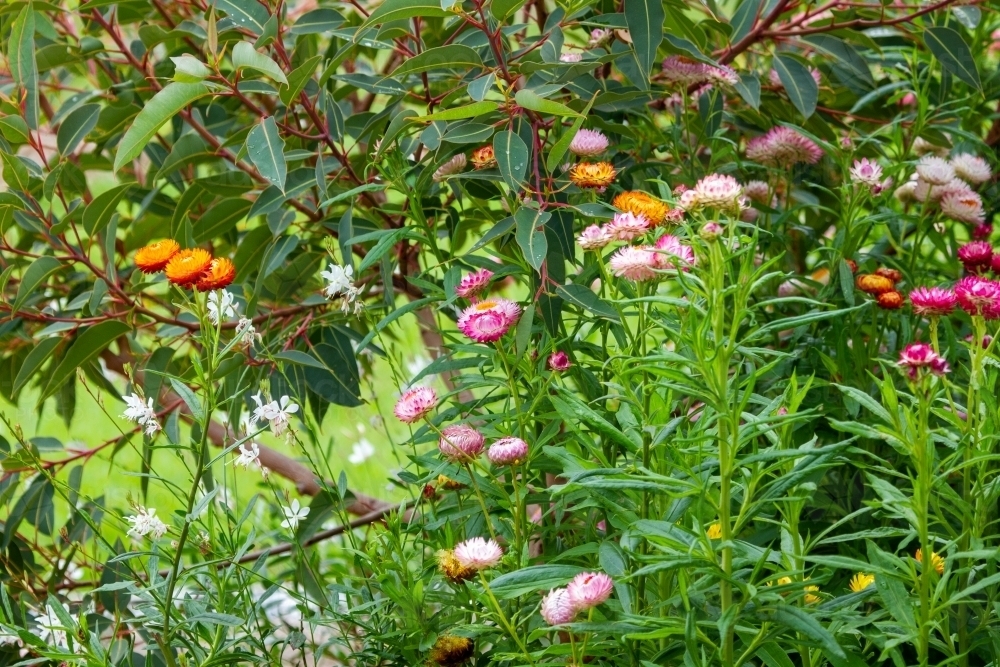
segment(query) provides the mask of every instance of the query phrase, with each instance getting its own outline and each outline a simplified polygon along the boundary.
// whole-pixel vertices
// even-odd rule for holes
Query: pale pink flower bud
[[[522,439],[515,437],[506,437],[498,440],[489,447],[487,454],[488,459],[495,465],[499,466],[508,465],[519,465],[525,461],[527,457],[529,448],[527,443]]]
[[[396,417],[405,423],[413,423],[419,420],[432,411],[437,404],[438,398],[434,390],[427,387],[413,387],[404,393],[396,403],[394,410]]]
[[[596,130],[584,129],[580,129],[574,136],[569,147],[570,152],[582,157],[592,157],[604,152],[609,147],[609,139],[601,132]]]
[[[566,588],[553,589],[543,598],[541,606],[541,615],[546,622],[551,625],[560,625],[571,622],[576,615],[577,611],[570,599],[568,592]]]
[[[444,457],[452,461],[463,462],[476,458],[482,452],[484,445],[484,436],[471,426],[464,424],[457,424],[443,429],[439,444],[439,450]]]

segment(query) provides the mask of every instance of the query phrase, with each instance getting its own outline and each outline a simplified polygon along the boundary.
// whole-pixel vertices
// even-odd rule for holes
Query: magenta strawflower
[[[953,168],[945,159],[932,155],[926,155],[917,162],[916,171],[920,178],[924,181],[933,185],[944,185],[948,183],[957,176]]]
[[[577,611],[583,611],[600,605],[609,598],[613,590],[613,581],[607,574],[600,572],[585,572],[575,576],[567,586],[567,590],[570,601]]]
[[[964,192],[958,191],[949,192],[942,197],[940,201],[941,212],[949,218],[971,224],[982,225],[985,220],[985,213],[981,197],[973,191],[969,190]]]
[[[958,302],[954,291],[948,288],[936,287],[918,287],[910,292],[909,297],[915,314],[924,316],[935,317],[948,315],[954,310]]]
[[[823,157],[823,151],[816,143],[788,127],[778,126],[773,128],[764,135],[756,137],[748,142],[746,150],[747,159],[769,166],[789,167],[797,163],[815,164]]]
[[[945,359],[935,352],[930,345],[923,343],[910,343],[900,353],[898,366],[904,369],[912,380],[916,380],[923,370],[942,376],[948,373],[950,369]]]
[[[657,257],[658,253],[650,246],[628,246],[622,248],[612,255],[609,261],[609,265],[612,271],[616,276],[639,282],[652,280],[657,277],[656,269],[658,265]]]
[[[955,294],[961,308],[972,315],[981,315],[988,319],[996,319],[1000,314],[1000,283],[980,276],[972,275],[961,279],[955,286]]]
[[[486,540],[480,536],[463,541],[457,545],[452,553],[461,566],[479,571],[493,567],[499,562],[503,554],[501,547],[493,540]]]
[[[696,194],[697,202],[697,208],[713,208],[729,212],[738,212],[740,208],[740,198],[743,194],[742,187],[736,179],[728,175],[710,174],[698,181],[693,190]],[[686,206],[685,210],[689,210]]]
[[[457,325],[460,331],[471,339],[481,343],[494,342],[500,339],[519,319],[521,312],[520,306],[509,300],[501,298],[479,301],[465,309],[459,317]]]
[[[989,239],[993,232],[993,225],[990,223],[983,223],[975,226],[973,229],[971,234],[973,239],[982,240]]]
[[[576,155],[584,157],[590,157],[598,155],[606,150],[609,145],[609,139],[601,132],[596,130],[584,129],[580,129],[574,136],[569,146],[569,150]]]
[[[547,361],[548,366],[552,371],[563,372],[567,370],[571,367],[571,362],[566,352],[562,351],[556,351],[550,355]]]
[[[432,411],[437,404],[438,400],[436,393],[433,389],[421,386],[412,388],[403,393],[394,407],[394,415],[404,423],[413,423],[419,420]]]
[[[882,173],[882,169],[879,164],[866,158],[855,161],[850,171],[851,176],[854,181],[870,187],[879,187]]]
[[[560,625],[571,622],[575,616],[577,611],[570,599],[569,594],[566,588],[551,589],[548,594],[543,597],[540,613],[544,620],[550,625]]]
[[[993,249],[990,243],[986,241],[973,241],[963,245],[958,251],[958,258],[961,262],[966,270],[971,273],[980,273],[991,268],[993,257]]]
[[[527,457],[529,448],[528,444],[522,439],[515,437],[506,437],[498,440],[491,445],[487,452],[487,457],[493,464],[498,466],[509,465],[519,465],[524,462]]]
[[[609,244],[612,240],[612,236],[605,229],[598,225],[590,225],[578,236],[577,241],[581,248],[586,251],[600,250]]]
[[[463,462],[476,458],[482,451],[484,446],[484,436],[471,426],[464,424],[450,426],[442,430],[442,436],[439,441],[439,450],[444,457],[452,461]]]
[[[478,296],[487,290],[494,273],[487,269],[483,268],[464,276],[459,284],[456,288],[456,294],[463,298],[473,298]]]
[[[612,239],[626,242],[631,241],[645,234],[649,228],[649,222],[645,217],[635,215],[629,212],[615,214],[611,222],[606,225],[604,230]]]
[[[956,175],[960,178],[971,183],[980,184],[990,180],[992,175],[991,170],[987,162],[981,158],[967,153],[960,153],[951,158],[950,163]]]
[[[677,237],[670,235],[663,235],[655,243],[657,267],[663,269],[674,269],[687,271],[697,262],[692,248],[681,243]]]

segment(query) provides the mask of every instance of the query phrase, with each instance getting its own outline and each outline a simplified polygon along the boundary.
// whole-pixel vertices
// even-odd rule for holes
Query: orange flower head
[[[165,267],[165,272],[171,283],[183,287],[191,286],[198,282],[209,268],[213,258],[209,252],[200,248],[182,250],[172,257]]]
[[[235,277],[236,272],[235,267],[229,259],[225,258],[213,258],[207,269],[196,284],[197,289],[203,292],[222,288],[232,283]]]
[[[631,213],[636,216],[643,216],[653,227],[662,224],[667,218],[670,208],[665,202],[661,201],[642,191],[627,191],[614,197],[613,205],[620,210]]]
[[[459,665],[471,659],[474,653],[474,645],[472,639],[446,634],[439,637],[432,648],[429,655],[431,663],[444,667],[451,667]]]
[[[179,252],[180,248],[179,244],[175,241],[171,239],[165,239],[151,243],[139,249],[136,253],[134,259],[136,266],[144,273],[150,274],[159,272],[167,265],[171,258]]]
[[[900,292],[893,290],[891,291],[882,293],[877,296],[877,302],[879,307],[888,310],[895,310],[900,308],[905,304],[905,299]]]
[[[858,269],[858,265],[855,261],[850,259],[846,259],[845,261],[849,268],[852,274],[856,274]]]
[[[471,155],[471,160],[475,169],[480,170],[492,168],[497,166],[497,162],[495,156],[493,147],[490,145],[485,145],[473,151]]]
[[[900,282],[903,276],[901,272],[895,269],[883,267],[881,267],[875,271],[876,275],[885,277],[891,280],[894,284]]]
[[[856,279],[856,284],[859,289],[864,292],[873,295],[877,295],[894,290],[894,284],[892,280],[884,276],[873,274],[861,274]]]
[[[613,165],[604,161],[594,163],[586,162],[581,162],[572,166],[569,173],[570,181],[579,187],[584,188],[604,188],[611,184],[614,180],[617,173]]]
[[[938,575],[943,575],[945,568],[945,561],[940,555],[932,551],[930,560],[933,567]],[[915,553],[915,558],[919,563],[923,564],[923,556],[922,551],[919,547]]]

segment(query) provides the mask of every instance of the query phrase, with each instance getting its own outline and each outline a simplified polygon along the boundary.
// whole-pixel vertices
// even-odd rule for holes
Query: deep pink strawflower
[[[982,240],[987,240],[993,234],[993,225],[990,223],[982,223],[984,224],[979,224],[974,227],[971,234],[973,239]]]
[[[570,359],[565,351],[556,351],[550,355],[547,361],[548,366],[552,371],[563,372],[569,369],[571,365]]]
[[[631,241],[645,234],[649,228],[649,222],[645,217],[635,215],[629,212],[615,214],[611,222],[606,225],[604,230],[612,239],[626,242]]]
[[[991,261],[991,269],[994,274],[1000,275],[1000,253],[996,253],[993,257]]]
[[[442,436],[439,442],[439,450],[444,457],[452,461],[463,462],[476,458],[482,451],[484,446],[484,436],[471,426],[464,424],[450,426],[442,430]]]
[[[552,590],[543,598],[540,611],[543,618],[549,625],[561,625],[572,621],[577,612],[570,599],[568,592],[566,588],[557,588]]]
[[[527,457],[529,448],[528,444],[522,439],[515,437],[506,437],[498,440],[491,445],[487,452],[487,457],[493,464],[498,466],[509,465],[519,465],[525,461]]]
[[[650,246],[628,246],[622,248],[612,255],[609,261],[609,265],[613,273],[617,276],[638,282],[656,279],[658,264],[657,257],[658,253]]]
[[[567,586],[567,590],[571,603],[577,611],[583,611],[600,605],[609,598],[613,590],[613,581],[607,574],[600,572],[585,572],[575,576]]]
[[[521,312],[521,307],[512,301],[501,298],[480,301],[463,310],[456,324],[461,332],[476,342],[485,343],[494,342],[500,339],[519,319]]]
[[[950,369],[945,359],[935,352],[930,345],[923,343],[910,343],[900,353],[898,365],[906,371],[911,379],[916,380],[923,370],[942,376],[948,373]]]
[[[404,423],[413,423],[419,420],[432,411],[437,404],[438,398],[434,390],[427,387],[413,387],[401,395],[394,408],[394,415]]]
[[[958,302],[954,291],[948,288],[934,287],[918,287],[910,292],[909,297],[915,314],[924,316],[935,317],[949,315],[955,308]]]
[[[973,315],[981,315],[988,319],[994,319],[1000,316],[1000,283],[980,276],[972,275],[961,279],[955,286],[955,292],[960,308]]]
[[[673,269],[689,271],[691,266],[695,265],[696,259],[692,248],[681,243],[680,239],[669,234],[660,237],[655,243],[657,267],[664,269]]]
[[[773,128],[765,134],[750,140],[747,145],[746,152],[747,159],[769,166],[789,167],[797,163],[803,163],[814,164],[822,158],[823,152],[816,143],[788,127],[778,126]]]
[[[962,246],[958,251],[958,257],[967,271],[978,274],[990,268],[993,258],[993,250],[991,244],[985,241],[973,241]]]
[[[569,150],[576,155],[584,157],[590,157],[595,156],[607,150],[609,143],[608,139],[601,131],[586,129],[580,129],[574,136],[569,146]]]
[[[493,567],[499,562],[503,554],[501,547],[493,540],[486,540],[481,537],[475,537],[459,543],[454,550],[454,556],[463,567],[471,568],[478,571]]]
[[[487,269],[483,268],[464,276],[459,284],[456,288],[456,293],[459,297],[466,298],[473,298],[488,290],[489,284],[494,274],[493,272]]]

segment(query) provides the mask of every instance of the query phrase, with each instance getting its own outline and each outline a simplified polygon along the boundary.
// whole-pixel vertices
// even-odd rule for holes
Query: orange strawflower
[[[852,274],[856,274],[858,269],[858,265],[855,261],[850,259],[846,259],[845,261],[849,268]]]
[[[883,267],[878,268],[874,274],[890,279],[893,283],[897,283],[901,281],[903,276],[901,272],[895,269]]]
[[[581,162],[572,166],[570,170],[569,177],[572,183],[582,188],[604,188],[611,184],[614,180],[617,173],[612,164],[602,161],[597,163]]]
[[[213,258],[208,268],[197,282],[196,287],[199,291],[208,291],[222,288],[232,283],[236,274],[236,269],[232,262],[226,258]]]
[[[877,302],[880,307],[887,310],[893,310],[901,308],[905,304],[905,299],[900,292],[893,290],[891,291],[882,293],[877,296]]]
[[[671,209],[666,203],[642,191],[628,191],[615,196],[613,200],[613,205],[620,210],[631,213],[636,216],[642,216],[648,221],[650,225],[655,226],[663,223]]]
[[[492,168],[497,166],[497,162],[495,156],[493,147],[489,145],[485,145],[473,151],[471,155],[471,160],[475,169],[479,170]]]
[[[894,282],[889,278],[881,275],[873,274],[861,274],[856,279],[856,284],[859,289],[864,292],[873,295],[877,295],[894,290]]]
[[[935,571],[940,575],[944,575],[945,565],[945,561],[940,555],[932,551],[930,560]],[[922,551],[919,547],[915,553],[915,559],[923,565]]]
[[[171,239],[166,239],[151,243],[139,249],[136,253],[134,258],[135,264],[143,273],[151,274],[163,270],[172,257],[178,253],[180,249],[179,243]]]
[[[191,286],[198,282],[208,269],[212,261],[212,255],[207,251],[200,248],[182,250],[172,257],[165,267],[165,272],[171,283],[183,287]]]

